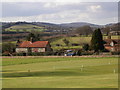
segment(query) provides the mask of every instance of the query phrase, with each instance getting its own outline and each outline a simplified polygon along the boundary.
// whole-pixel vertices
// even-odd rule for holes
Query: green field
[[[42,31],[47,30],[42,27],[34,25],[27,24],[23,24],[21,25],[15,25],[5,29],[5,31],[9,31],[20,32],[29,31],[27,32],[32,31],[34,30],[35,31]]]
[[[51,45],[54,50],[65,49],[71,49],[82,48],[82,45],[86,43],[90,44],[91,38],[91,36],[87,37],[81,36],[83,37],[64,37],[60,39],[54,40],[56,41],[51,42]],[[70,43],[69,47],[65,46],[65,42],[64,44],[63,39],[65,39],[66,38]],[[71,46],[72,43],[76,43],[81,45],[79,46]],[[110,38],[114,39],[118,39],[118,36],[113,36]],[[103,36],[103,39],[107,39],[107,36]],[[63,46],[56,46],[56,44],[59,44]]]
[[[31,57],[26,57],[24,58],[3,58],[3,72],[2,70],[3,76],[3,85],[2,83],[3,88],[117,88],[118,86],[118,58],[116,57],[35,57],[29,58]]]

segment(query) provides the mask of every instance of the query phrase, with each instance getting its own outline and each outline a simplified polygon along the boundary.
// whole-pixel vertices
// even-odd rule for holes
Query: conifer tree
[[[91,49],[95,51],[96,52],[100,51],[104,49],[104,46],[102,34],[100,29],[96,29],[93,33],[91,41]]]

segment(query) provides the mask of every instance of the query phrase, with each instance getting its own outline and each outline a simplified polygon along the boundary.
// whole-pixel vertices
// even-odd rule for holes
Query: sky
[[[39,1],[31,0],[27,1],[27,0],[23,2],[15,0],[7,1],[9,0],[6,0],[2,1],[2,16],[0,19],[1,21],[6,22],[15,22],[19,21],[36,22],[46,22],[58,24],[63,23],[80,22],[85,22],[102,25],[110,23],[114,23],[118,22],[118,2],[113,0],[111,1],[113,2],[108,2],[107,0],[104,2],[98,2],[88,1],[90,2],[83,0],[86,2],[81,2],[80,0],[68,1],[64,2],[64,0],[58,1],[59,0],[53,1]]]

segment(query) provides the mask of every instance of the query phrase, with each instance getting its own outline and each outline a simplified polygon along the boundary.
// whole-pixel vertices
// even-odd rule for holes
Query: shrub
[[[24,56],[24,54],[22,53],[17,53],[16,56]]]
[[[111,52],[112,55],[120,55],[120,52]]]
[[[49,56],[55,54],[51,51],[46,52],[44,54],[45,56]]]
[[[73,43],[72,42],[72,46],[79,46],[81,44]]]
[[[90,50],[89,49],[89,44],[84,44],[83,46],[83,50],[86,51]]]
[[[81,52],[81,55],[93,55],[94,53],[95,52],[90,52],[86,51],[88,52]]]
[[[62,46],[60,44],[56,44],[56,46]]]
[[[42,52],[30,52],[29,51],[28,56],[44,56],[44,53]]]
[[[76,55],[80,56],[81,54],[81,50],[78,50],[76,53]]]

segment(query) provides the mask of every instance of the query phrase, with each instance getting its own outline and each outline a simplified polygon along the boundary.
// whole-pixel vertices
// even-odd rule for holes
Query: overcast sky
[[[103,25],[105,24],[118,22],[118,3],[116,2],[2,2],[2,18],[0,18],[3,21],[30,21],[47,22],[59,24],[59,23],[63,23],[80,22],[86,22]]]

